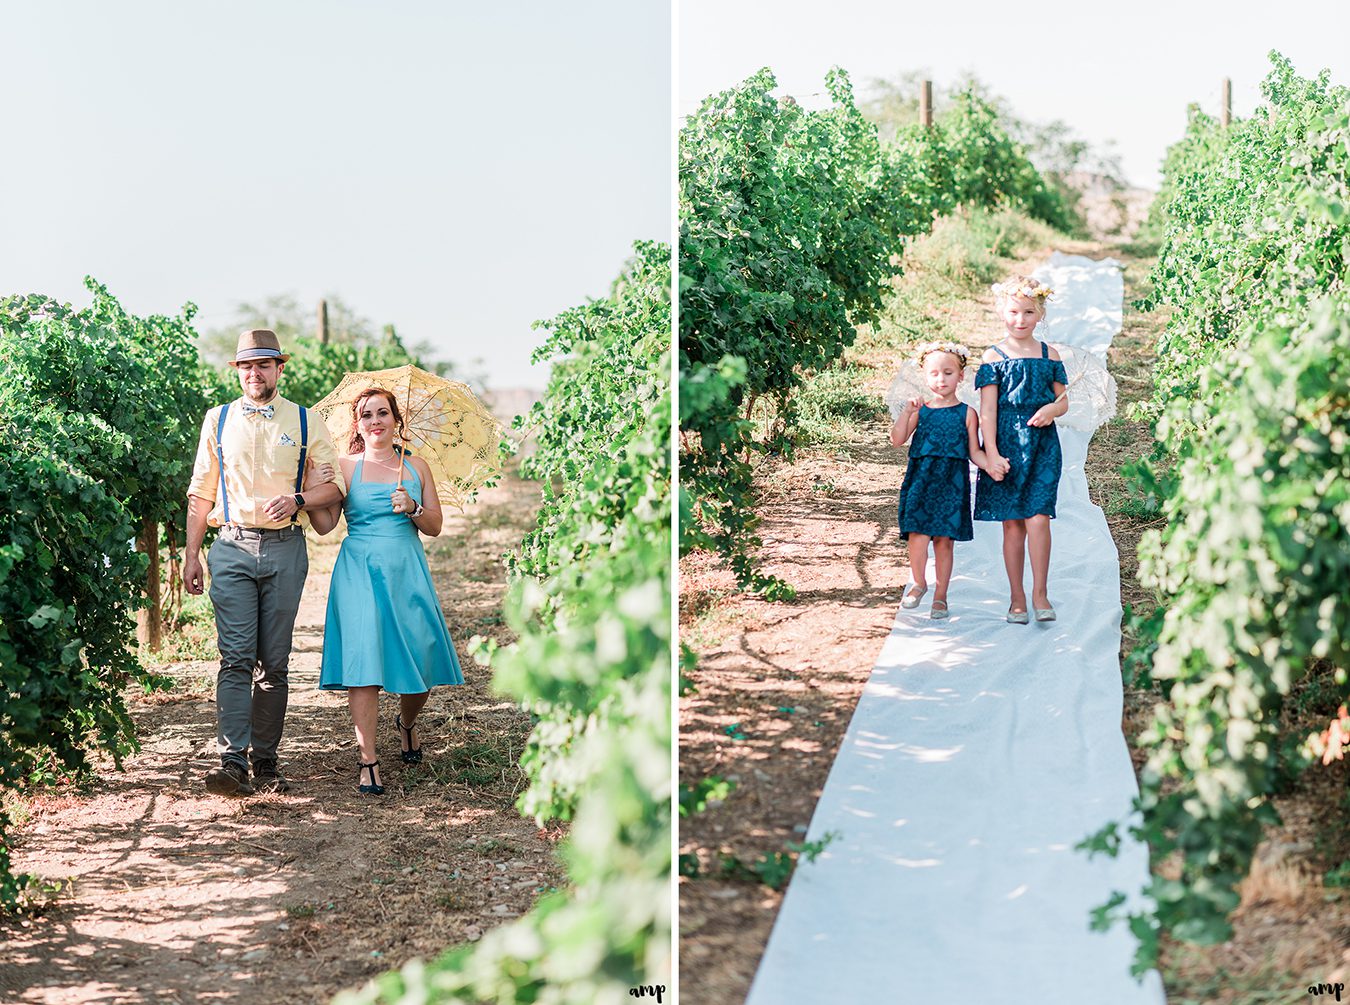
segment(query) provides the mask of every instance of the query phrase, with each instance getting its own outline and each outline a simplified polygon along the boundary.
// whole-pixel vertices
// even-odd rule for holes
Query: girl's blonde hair
[[[916,349],[916,353],[914,358],[916,367],[922,369],[927,357],[933,353],[938,352],[952,354],[958,358],[960,366],[964,369],[970,356],[969,350],[963,345],[959,343],[944,341],[931,341],[920,344]]]
[[[997,306],[1002,308],[1010,296],[1018,296],[1033,300],[1036,304],[1042,317],[1046,314],[1046,300],[1055,292],[1042,282],[1030,276],[1014,273],[998,283],[992,285],[991,290],[995,293]]]

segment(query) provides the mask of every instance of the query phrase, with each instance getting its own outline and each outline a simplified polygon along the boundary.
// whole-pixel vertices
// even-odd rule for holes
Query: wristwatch
[[[419,503],[414,511],[411,512],[410,516],[413,520],[419,517],[424,513],[424,506]]]
[[[297,506],[297,512],[304,507],[305,501],[303,495],[299,493],[295,493],[293,498]]]

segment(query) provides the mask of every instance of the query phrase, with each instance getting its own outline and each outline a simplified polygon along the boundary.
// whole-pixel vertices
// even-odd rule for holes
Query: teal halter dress
[[[363,460],[358,461],[344,506],[348,529],[331,576],[319,688],[331,690],[373,685],[395,694],[424,693],[434,686],[464,683],[416,527],[407,514],[393,513],[389,500],[395,483],[364,482]],[[405,459],[404,487],[415,502],[422,502],[421,479]]]

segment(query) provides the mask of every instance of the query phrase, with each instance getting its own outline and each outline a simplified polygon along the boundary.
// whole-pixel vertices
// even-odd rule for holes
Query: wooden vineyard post
[[[920,97],[920,123],[926,128],[932,128],[932,84],[930,80],[923,80],[921,84]]]
[[[1231,79],[1226,77],[1222,79],[1221,92],[1221,114],[1220,112],[1221,125],[1225,128],[1229,127],[1231,120]]]
[[[327,311],[326,300],[321,298],[318,305],[317,333],[319,342],[326,345],[329,341],[329,336],[328,315]]]
[[[149,561],[144,590],[148,604],[137,612],[137,636],[139,641],[154,652],[162,647],[162,612],[159,552],[159,529],[156,521],[146,518],[143,522],[141,533],[136,543],[136,549],[148,555]]]

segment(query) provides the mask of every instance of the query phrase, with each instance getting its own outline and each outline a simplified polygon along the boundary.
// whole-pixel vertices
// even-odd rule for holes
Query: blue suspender
[[[220,489],[223,508],[223,524],[228,524],[230,521],[224,468],[222,440],[229,403],[221,407],[218,419],[217,432],[217,454],[220,479]]]
[[[220,490],[223,509],[223,523],[228,524],[230,520],[223,459],[223,435],[229,404],[221,406],[217,427],[217,455],[220,478]],[[300,422],[301,444],[295,487],[296,494],[301,492],[307,452],[307,408],[300,406]],[[293,524],[298,522],[298,509],[291,519]]]
[[[303,477],[306,460],[307,448],[307,410],[304,406],[300,406],[299,414],[300,422],[301,442],[295,487],[295,493],[299,494],[302,489]],[[298,509],[292,517],[292,524],[298,523]]]

